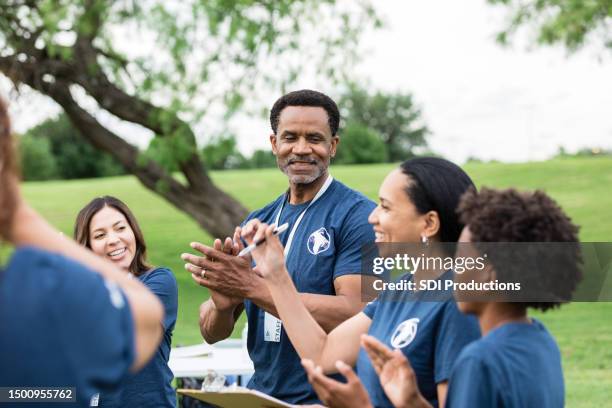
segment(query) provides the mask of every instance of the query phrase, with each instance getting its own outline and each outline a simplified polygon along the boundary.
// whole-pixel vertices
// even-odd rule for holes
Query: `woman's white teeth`
[[[113,251],[108,254],[110,256],[115,256],[123,254],[126,250],[126,248],[121,248],[123,249],[120,249]]]

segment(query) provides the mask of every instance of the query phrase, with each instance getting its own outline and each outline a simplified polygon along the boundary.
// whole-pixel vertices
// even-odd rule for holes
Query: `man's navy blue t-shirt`
[[[367,305],[363,311],[372,321],[368,333],[391,348],[400,349],[410,362],[415,372],[420,392],[434,407],[438,407],[437,384],[449,380],[453,365],[465,346],[480,337],[480,331],[476,318],[461,313],[452,297],[424,291],[416,295],[410,292],[384,291],[376,300]],[[374,407],[393,407],[382,388],[379,379],[365,351],[361,348],[356,365],[357,373],[368,392]],[[444,280],[453,279],[452,272],[448,271],[438,279]],[[443,299],[445,300],[425,301],[418,299],[427,299],[429,294],[431,299]],[[399,278],[405,280],[412,278],[408,273]]]
[[[284,204],[278,225],[289,222],[289,229],[278,236],[285,246],[291,230],[302,211],[307,210],[296,230],[286,261],[286,266],[299,292],[328,295],[335,295],[334,279],[346,274],[359,274],[361,270],[361,247],[374,241],[373,229],[366,220],[375,207],[374,203],[363,195],[334,180],[325,193],[308,208],[310,202],[297,205],[288,204],[286,193],[267,206],[250,214],[245,222],[254,218],[270,224],[275,221],[280,208]],[[248,318],[248,349],[256,371],[247,386],[293,404],[314,403],[318,400],[300,363],[300,359],[282,327],[277,341],[265,341],[265,312],[247,299],[245,307]],[[275,339],[274,334],[268,335]]]
[[[560,408],[564,406],[564,384],[560,353],[555,340],[541,323],[532,319],[532,323],[508,323],[493,330],[481,339],[471,344],[464,349],[453,368],[450,379],[446,407],[451,408],[494,407],[516,408],[521,407]]]
[[[176,322],[178,305],[178,292],[176,280],[171,270],[160,267],[138,276],[139,280],[158,297],[164,307],[165,317],[162,323],[164,335],[162,340],[151,360],[138,372],[128,376],[117,391],[112,393],[103,393],[100,397],[99,407],[176,407],[176,395],[171,383],[174,376],[168,365],[168,361],[171,348],[172,333]]]
[[[98,274],[78,263],[61,256],[31,247],[23,247],[15,250],[5,270],[0,271],[0,385],[4,387],[75,387],[77,403],[52,403],[54,407],[88,406],[92,396],[100,391],[112,389],[124,379],[135,358],[133,321],[129,305],[122,292],[116,284],[106,281]]]

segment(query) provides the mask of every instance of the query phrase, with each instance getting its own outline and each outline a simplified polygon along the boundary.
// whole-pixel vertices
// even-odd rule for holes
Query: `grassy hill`
[[[174,344],[193,344],[201,341],[197,324],[199,304],[209,297],[206,290],[194,284],[179,257],[180,253],[188,251],[190,240],[212,243],[212,238],[200,229],[192,220],[169,204],[141,186],[135,178],[129,176],[104,179],[31,183],[24,183],[23,190],[29,202],[51,222],[70,236],[77,211],[93,197],[107,194],[117,196],[128,204],[139,220],[149,247],[150,259],[154,264],[168,266],[173,270],[179,283],[179,317],[174,336]],[[610,241],[612,233],[612,157],[556,159],[545,162],[519,164],[471,163],[464,167],[479,186],[504,187],[513,186],[524,189],[543,189],[559,202],[577,224],[582,226],[580,234],[583,241]],[[576,303],[539,316],[556,337],[562,352],[567,386],[568,406],[605,406],[612,398],[612,303]],[[277,169],[216,172],[212,174],[213,180],[250,209],[261,207],[283,192],[287,185],[286,178]],[[375,199],[380,183],[394,165],[370,165],[366,166],[331,166],[335,178]],[[244,318],[233,334],[239,336]]]

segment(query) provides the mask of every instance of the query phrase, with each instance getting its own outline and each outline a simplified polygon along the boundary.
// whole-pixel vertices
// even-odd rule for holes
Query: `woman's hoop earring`
[[[429,241],[427,236],[423,235],[421,235],[421,243],[427,245],[429,244]]]

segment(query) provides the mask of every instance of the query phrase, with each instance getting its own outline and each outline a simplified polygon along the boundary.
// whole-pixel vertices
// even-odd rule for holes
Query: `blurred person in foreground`
[[[74,239],[100,256],[112,262],[126,273],[142,282],[149,290],[157,296],[164,306],[165,316],[161,324],[163,332],[162,341],[150,362],[139,372],[126,378],[116,392],[105,393],[100,396],[100,407],[176,407],[176,394],[171,384],[174,376],[168,365],[172,336],[177,317],[178,305],[178,291],[176,279],[170,269],[163,267],[153,267],[147,261],[147,248],[143,234],[136,218],[128,206],[116,197],[104,196],[94,198],[78,213],[74,230]]]
[[[527,308],[546,311],[559,306],[562,302],[543,302],[535,298],[530,302],[514,301],[506,295],[484,291],[455,291],[459,307],[463,313],[475,315],[479,321],[483,337],[465,348],[455,363],[451,373],[446,408],[495,407],[517,407],[560,408],[564,406],[564,383],[560,351],[554,339],[542,323],[528,316]],[[543,192],[519,192],[513,189],[497,190],[484,188],[478,193],[472,191],[463,196],[459,209],[461,219],[466,225],[460,237],[462,255],[483,253],[478,248],[492,242],[515,243],[570,243],[562,254],[563,262],[555,262],[555,267],[538,268],[537,254],[509,259],[503,259],[507,254],[491,254],[489,266],[483,270],[472,270],[456,276],[456,282],[467,282],[471,280],[482,283],[493,282],[497,279],[507,281],[519,279],[525,284],[538,287],[543,294],[553,294],[559,299],[568,299],[581,279],[581,259],[578,245],[577,228],[558,205]],[[431,407],[423,396],[416,381],[412,362],[397,350],[393,351],[372,337],[364,336],[362,343],[379,375],[382,386],[395,407]],[[540,255],[547,258],[550,251],[559,252],[552,248],[547,250]]]
[[[162,333],[159,322],[163,317],[163,309],[158,299],[139,281],[131,279],[113,263],[102,259],[63,235],[50,225],[27,204],[21,196],[18,179],[18,170],[6,104],[0,97],[0,237],[14,247],[11,258],[0,270],[0,386],[18,389],[25,387],[73,387],[77,406],[88,407],[92,397],[100,391],[114,389],[130,372],[142,368],[157,349]],[[75,402],[53,402],[54,407],[75,407]],[[21,406],[17,400],[16,404],[3,402],[2,406]]]

